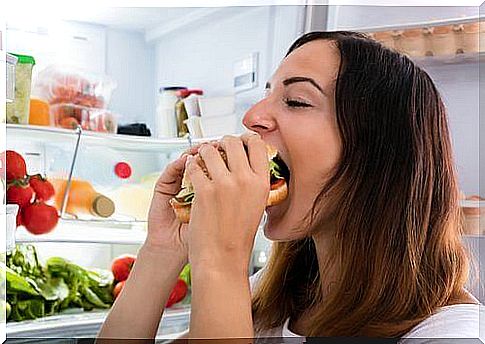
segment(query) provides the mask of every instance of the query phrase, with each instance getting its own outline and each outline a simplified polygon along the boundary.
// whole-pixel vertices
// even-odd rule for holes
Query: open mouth
[[[289,185],[290,177],[290,172],[288,167],[281,157],[277,154],[270,162],[270,175],[271,191],[276,189],[286,182],[287,185]]]

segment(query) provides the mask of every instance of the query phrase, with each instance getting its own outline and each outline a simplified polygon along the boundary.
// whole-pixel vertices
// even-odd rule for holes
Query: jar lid
[[[415,28],[411,29],[405,30],[404,29],[403,36],[408,37],[418,37],[422,35],[423,33],[423,29],[421,28]]]
[[[118,177],[122,179],[126,179],[130,177],[132,175],[132,171],[131,167],[128,163],[124,162],[118,162],[115,166],[115,173]]]
[[[35,65],[35,61],[34,57],[27,55],[23,55],[11,53],[8,54],[10,54],[16,57],[17,57],[17,63],[20,64],[28,64]]]
[[[187,89],[187,87],[181,86],[171,86],[167,87],[160,87],[159,91],[160,93],[165,92],[171,92],[181,90]]]
[[[111,216],[114,212],[115,210],[115,206],[113,201],[107,197],[103,195],[98,195],[94,200],[93,205],[92,205],[94,213],[101,217],[107,217]]]
[[[446,34],[451,32],[451,26],[436,26],[433,31],[434,31],[435,34]]]

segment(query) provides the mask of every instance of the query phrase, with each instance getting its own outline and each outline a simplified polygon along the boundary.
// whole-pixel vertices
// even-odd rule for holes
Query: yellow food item
[[[42,100],[34,98],[30,98],[30,106],[29,123],[30,125],[49,126],[50,124],[49,104]]]

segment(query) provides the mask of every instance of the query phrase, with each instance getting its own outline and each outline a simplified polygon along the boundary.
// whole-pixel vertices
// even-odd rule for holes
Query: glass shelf
[[[93,337],[97,334],[108,313],[108,310],[96,310],[85,312],[80,309],[72,309],[64,314],[55,315],[37,319],[18,322],[9,322],[6,326],[6,333],[8,338],[40,338]],[[162,319],[161,324],[158,331],[157,338],[176,338],[178,334],[188,328],[190,313],[190,305],[181,304],[165,310]]]
[[[34,235],[30,233],[23,227],[19,227],[16,232],[16,243],[62,242],[65,243],[90,243],[113,244],[142,245],[147,235],[144,229],[146,222],[123,222],[66,220],[62,219],[57,226],[51,233],[39,235]]]
[[[183,138],[163,139],[157,139],[149,137],[143,137],[101,133],[87,131],[83,131],[81,138],[81,145],[98,146],[127,151],[141,151],[163,153],[170,153],[175,151],[187,149],[190,145],[189,141]],[[57,143],[70,142],[75,143],[78,135],[76,130],[72,130],[52,127],[11,124],[7,124],[7,137],[12,136],[18,139],[24,137],[29,141],[37,141],[53,143]],[[192,143],[194,144],[218,138],[212,137],[213,138],[193,139]]]

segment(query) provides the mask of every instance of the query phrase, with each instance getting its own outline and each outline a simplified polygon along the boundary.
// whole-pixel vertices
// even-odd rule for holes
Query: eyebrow
[[[308,77],[304,77],[299,76],[295,77],[291,77],[284,80],[283,81],[283,85],[286,86],[296,83],[304,82],[308,82],[309,83],[316,88],[323,94],[325,95],[325,93],[322,88],[314,79]],[[265,88],[267,89],[271,88],[271,84],[267,81]]]

